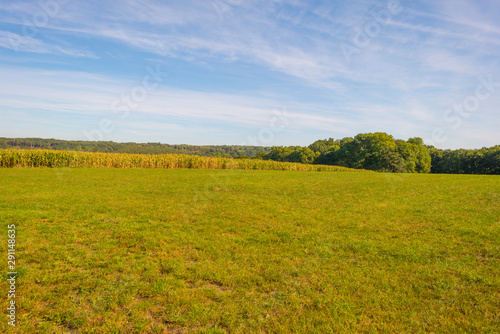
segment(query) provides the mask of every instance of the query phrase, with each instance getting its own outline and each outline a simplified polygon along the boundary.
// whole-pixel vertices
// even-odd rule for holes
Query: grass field
[[[0,216],[4,230],[1,234],[4,268],[7,273],[7,224],[17,224],[18,326],[13,330],[8,328],[6,313],[8,284],[2,280],[4,316],[0,326],[0,332],[40,333],[500,333],[500,176],[485,176],[310,172],[226,170],[65,168],[17,168],[0,170]]]

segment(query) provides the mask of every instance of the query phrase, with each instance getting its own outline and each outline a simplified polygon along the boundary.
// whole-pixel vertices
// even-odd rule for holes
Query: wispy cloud
[[[8,79],[9,84],[0,83],[0,88],[4,94],[0,98],[0,108],[11,111],[11,115],[29,113],[32,119],[45,120],[47,112],[57,113],[60,120],[66,120],[68,126],[73,127],[78,125],[82,118],[87,119],[87,127],[103,118],[119,119],[111,103],[118,97],[129,91],[134,83],[125,81],[115,82],[103,77],[79,72],[49,71],[10,69],[0,69],[2,76]],[[200,122],[250,129],[258,129],[268,123],[274,112],[284,106],[282,101],[234,95],[208,93],[196,91],[180,90],[173,87],[164,86],[131,110],[132,118],[118,122],[124,127],[135,127],[135,119],[139,119],[138,129],[146,129],[151,122],[146,120],[151,117],[157,120],[155,130],[166,126],[170,129],[179,129]],[[287,113],[297,122],[289,128],[305,131],[337,128],[349,122],[338,117],[326,117],[307,113],[306,106],[302,106]],[[198,136],[205,136],[210,130],[209,126],[206,131],[200,130]],[[184,142],[190,142],[189,138],[183,137]],[[26,82],[26,77],[30,77],[30,82]],[[237,143],[237,139],[233,137],[233,143]]]
[[[38,53],[43,54],[64,55],[73,57],[98,58],[96,55],[91,52],[83,50],[79,50],[72,48],[66,48],[60,45],[47,43],[39,39],[20,35],[6,31],[0,31],[0,47],[9,49],[20,52]]]

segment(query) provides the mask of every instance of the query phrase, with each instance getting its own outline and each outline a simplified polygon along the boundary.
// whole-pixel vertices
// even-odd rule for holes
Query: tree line
[[[268,152],[271,148],[267,147],[253,146],[231,146],[225,145],[219,146],[209,145],[205,146],[187,145],[173,145],[157,143],[120,143],[109,141],[71,141],[52,139],[30,138],[0,138],[0,148],[40,149],[89,152],[114,153],[145,154],[181,154],[202,156],[231,158],[242,157],[254,157],[261,152]]]
[[[417,137],[404,141],[382,132],[376,132],[338,139],[331,138],[317,141],[306,147],[298,146],[281,147],[239,146],[212,146],[174,145],[155,143],[119,143],[108,141],[95,142],[87,141],[70,141],[51,139],[29,138],[20,139],[12,138],[0,138],[0,148],[44,149],[74,151],[140,154],[182,154],[214,157],[237,158],[248,158],[309,164],[331,165],[384,172],[405,173],[442,173],[465,174],[493,174],[500,175],[500,146],[475,150],[444,150],[425,145],[422,139]]]
[[[476,150],[467,150],[463,149],[455,150],[440,150],[433,147],[429,147],[432,161],[431,173],[472,174],[491,174],[500,175],[500,146],[498,145],[490,148],[484,148]]]
[[[273,147],[269,153],[259,153],[257,157],[266,160],[271,160],[314,164],[333,165],[384,172],[405,173],[443,173],[466,174],[500,174],[500,146],[475,150],[443,150],[430,146],[425,145],[422,139],[417,137],[411,138],[407,141],[396,139],[392,136],[385,133],[376,133],[360,134],[354,137],[348,137],[341,139],[335,139],[331,138],[317,141],[306,147],[297,146],[283,147]]]

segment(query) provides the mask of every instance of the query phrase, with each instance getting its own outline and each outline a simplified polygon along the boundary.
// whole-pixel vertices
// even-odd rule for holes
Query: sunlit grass
[[[2,235],[2,251],[6,254],[7,224],[18,225],[19,285],[19,332],[30,333],[410,333],[496,333],[500,327],[500,178],[495,176],[434,175],[362,173],[334,173],[227,170],[64,168],[18,168],[0,170],[0,215],[5,231]],[[7,330],[6,316],[0,328]],[[0,289],[6,291],[7,283],[2,281]]]

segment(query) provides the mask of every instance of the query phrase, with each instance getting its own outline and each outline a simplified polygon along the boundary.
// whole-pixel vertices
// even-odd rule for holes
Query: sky
[[[101,140],[121,142],[158,142],[170,144],[214,145],[305,146],[319,139],[352,137],[360,133],[385,132],[400,140],[421,136],[426,144],[445,149],[491,147],[500,143],[500,2],[496,0],[400,0],[382,1],[256,0],[158,1],[62,0],[12,1],[0,0],[0,137],[32,137],[74,140]]]

